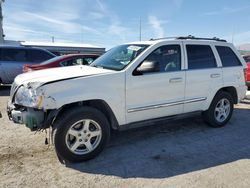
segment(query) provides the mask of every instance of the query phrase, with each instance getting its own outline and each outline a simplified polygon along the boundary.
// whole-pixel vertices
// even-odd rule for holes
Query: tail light
[[[23,71],[24,73],[32,71],[32,69],[31,69],[25,65],[23,67]]]
[[[23,67],[23,71],[24,73],[27,72],[27,68],[25,64]]]

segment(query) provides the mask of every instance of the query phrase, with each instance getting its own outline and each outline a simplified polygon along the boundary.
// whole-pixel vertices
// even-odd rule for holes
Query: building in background
[[[36,47],[43,48],[57,55],[70,54],[79,54],[77,53],[86,54],[93,54],[102,55],[104,52],[105,54],[105,48],[100,47],[88,44],[84,44],[66,43],[55,43],[37,42],[20,42],[21,47],[22,46],[29,47]]]
[[[245,56],[245,55],[249,56],[250,54],[250,44],[244,44],[237,46],[237,48],[241,54],[241,55]]]

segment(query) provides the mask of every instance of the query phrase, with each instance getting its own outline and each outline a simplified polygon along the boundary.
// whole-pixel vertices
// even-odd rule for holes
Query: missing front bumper
[[[42,127],[45,117],[45,113],[42,111],[31,108],[24,107],[22,108],[17,108],[12,104],[9,102],[8,101],[7,109],[7,113],[10,120],[17,124],[24,124],[33,131],[33,130],[37,130],[37,129]]]

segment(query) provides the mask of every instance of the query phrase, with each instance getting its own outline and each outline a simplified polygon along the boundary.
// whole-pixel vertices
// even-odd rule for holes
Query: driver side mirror
[[[148,73],[159,72],[160,69],[159,62],[155,61],[149,61],[147,60],[143,62],[136,70],[136,75],[143,75],[144,73]]]

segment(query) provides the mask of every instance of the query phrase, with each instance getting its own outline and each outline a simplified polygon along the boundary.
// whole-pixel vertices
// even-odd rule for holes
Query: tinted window
[[[166,72],[177,71],[181,70],[181,53],[180,46],[178,45],[168,45],[160,47],[151,53],[144,61],[145,63],[150,61],[154,61],[158,63],[159,63],[159,67],[158,71],[153,71],[156,72]]]
[[[23,62],[27,62],[27,55],[26,50],[22,49],[2,49],[2,60],[4,61],[8,61]]]
[[[186,45],[188,60],[188,69],[200,69],[217,67],[216,61],[214,55],[210,46],[204,45]]]
[[[52,55],[45,52],[45,51],[40,50],[36,50],[30,49],[32,50],[27,50],[28,52],[28,58],[30,62],[42,62],[47,60],[53,57]]]
[[[216,46],[216,48],[219,54],[223,67],[226,67],[237,66],[241,65],[241,63],[237,56],[236,55],[232,50],[231,48],[223,46]]]

